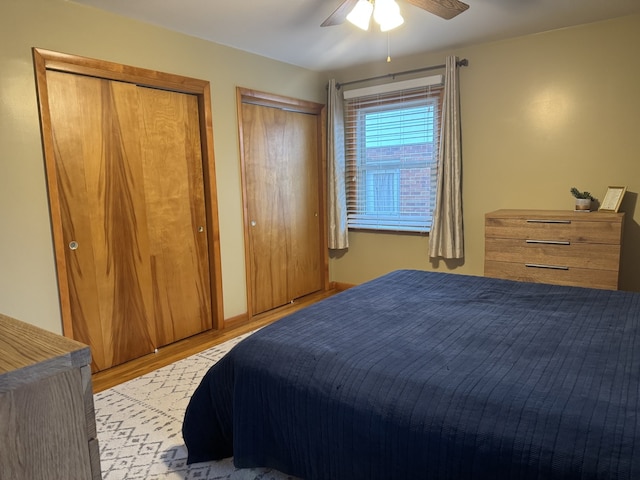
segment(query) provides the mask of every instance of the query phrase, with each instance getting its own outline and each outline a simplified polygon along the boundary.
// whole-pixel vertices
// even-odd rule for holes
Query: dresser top
[[[555,219],[580,220],[598,222],[596,221],[610,222],[614,221],[619,222],[624,218],[624,212],[579,211],[569,210],[545,210],[523,209],[500,209],[486,214],[486,217],[497,218],[511,218],[516,217],[538,219],[548,218],[549,219]]]
[[[46,377],[71,368],[76,368],[90,364],[90,352],[89,347],[81,343],[47,331],[4,315],[0,313],[0,393],[16,385]]]

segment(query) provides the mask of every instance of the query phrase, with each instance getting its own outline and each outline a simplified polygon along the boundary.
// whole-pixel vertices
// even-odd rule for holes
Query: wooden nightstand
[[[91,357],[88,346],[0,314],[0,479],[15,480],[59,479],[64,480],[101,480],[99,449],[97,439],[90,366]]]

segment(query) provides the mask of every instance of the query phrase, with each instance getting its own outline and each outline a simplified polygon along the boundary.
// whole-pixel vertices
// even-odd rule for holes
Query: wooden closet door
[[[55,148],[55,164],[62,215],[66,274],[70,292],[73,337],[91,346],[95,372],[154,351],[158,346],[211,327],[209,281],[202,271],[208,269],[206,234],[197,231],[204,224],[201,164],[198,141],[198,118],[186,120],[193,111],[193,99],[188,95],[142,88],[133,84],[53,71],[47,71],[49,105]]]
[[[156,344],[162,346],[212,328],[210,284],[205,199],[197,97],[191,95],[157,89],[137,87],[142,122],[140,137],[142,149],[142,167],[144,187],[154,312],[152,320],[155,324]]]
[[[295,299],[322,289],[319,181],[318,135],[317,116],[268,106],[242,103],[242,114],[243,150],[246,206],[249,223],[248,232],[252,311],[254,315],[283,305]]]
[[[100,370],[152,352],[155,348],[150,321],[153,304],[152,300],[144,192],[140,162],[127,162],[140,157],[140,144],[136,139],[139,128],[138,115],[131,106],[137,103],[136,87],[129,84],[52,71],[47,73],[50,112],[56,153],[56,166],[61,207],[67,276],[69,285],[74,338],[91,346],[93,370]]]

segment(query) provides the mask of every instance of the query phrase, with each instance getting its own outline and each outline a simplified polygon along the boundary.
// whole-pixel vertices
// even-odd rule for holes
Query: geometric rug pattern
[[[288,480],[296,479],[279,471],[264,468],[248,469],[236,469],[231,458],[215,462],[206,462],[186,465],[187,451],[183,441],[181,430],[184,413],[191,395],[209,368],[249,333],[226,342],[157,370],[94,395],[94,400],[103,480]]]

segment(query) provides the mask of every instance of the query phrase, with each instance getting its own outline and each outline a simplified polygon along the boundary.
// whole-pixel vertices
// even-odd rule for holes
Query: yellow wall
[[[324,102],[325,79],[320,74],[113,15],[63,0],[1,0],[0,5],[0,312],[58,333],[62,332],[48,206],[31,48],[38,47],[208,80],[211,84],[214,137],[219,208],[222,264],[223,296],[225,319],[246,313],[246,296],[241,197],[235,94],[236,85],[313,101]]]
[[[211,84],[221,243],[224,311],[226,319],[246,313],[246,297],[239,160],[234,87],[243,86],[323,103],[326,79],[332,76],[342,81],[441,63],[447,53],[470,59],[470,66],[461,70],[466,258],[460,265],[431,264],[426,255],[428,236],[352,233],[350,250],[334,255],[329,266],[332,281],[357,284],[396,268],[438,269],[480,275],[483,270],[483,217],[486,212],[500,208],[573,208],[569,188],[574,185],[602,198],[608,185],[626,185],[630,188],[622,208],[628,212],[621,287],[640,291],[640,213],[634,214],[640,183],[640,88],[640,54],[640,15],[489,44],[384,62],[385,51],[378,63],[328,74],[316,73],[92,9],[63,0],[1,0],[0,5],[0,311],[55,332],[61,332],[61,327],[31,50],[38,47],[209,80]]]
[[[452,54],[469,60],[469,66],[460,70],[461,105],[463,145],[463,196],[466,258],[461,264],[431,263],[427,257],[428,236],[350,233],[350,250],[332,256],[330,267],[332,281],[359,283],[397,268],[413,268],[482,275],[484,258],[483,214],[501,208],[573,209],[573,201],[569,191],[572,186],[589,191],[602,201],[608,185],[626,185],[629,189],[621,208],[626,214],[621,280],[621,289],[640,291],[640,212],[636,212],[637,196],[640,188],[640,15],[618,19],[433,54],[393,60],[389,66],[382,62],[331,73],[340,82],[444,63],[445,55]]]

